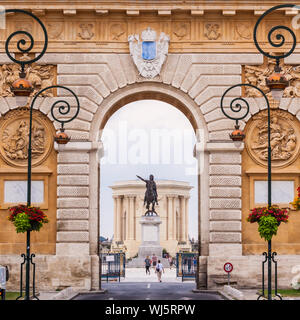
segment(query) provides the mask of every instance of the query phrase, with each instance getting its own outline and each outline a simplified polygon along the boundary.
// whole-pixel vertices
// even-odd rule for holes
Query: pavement
[[[121,278],[121,282],[158,282],[157,276],[154,269],[153,266],[150,270],[150,275],[145,273],[145,268],[126,268],[126,271],[125,278]],[[162,281],[165,282],[182,282],[182,279],[176,277],[176,268],[164,268],[164,273],[162,273]]]
[[[167,282],[158,283],[160,282],[122,282],[120,283],[103,283],[102,288],[108,290],[104,293],[83,293],[75,297],[73,300],[160,300],[158,301],[166,300],[224,300],[223,296],[219,295],[218,293],[209,291],[196,293],[192,291],[195,287],[195,283]]]
[[[204,290],[199,293],[192,292],[195,287],[195,283],[194,279],[182,282],[181,278],[176,276],[176,268],[165,268],[164,272],[162,275],[162,283],[159,283],[154,269],[150,268],[150,275],[146,274],[144,268],[126,268],[126,277],[119,279],[122,281],[110,281],[107,283],[104,279],[102,282],[102,288],[107,290],[108,293],[103,294],[95,292],[89,292],[85,295],[81,295],[80,298],[76,298],[76,300],[98,300],[125,299],[138,300],[142,297],[147,300],[157,299],[192,300],[220,300],[220,296],[215,294],[216,290],[212,291],[208,289],[205,294]],[[50,300],[54,299],[61,300],[65,300],[73,297],[75,292],[69,289],[65,289],[65,291],[69,290],[68,293],[54,291],[50,292],[40,292],[39,299],[42,300]],[[242,300],[257,300],[259,288],[257,289],[238,289],[239,293],[238,296],[231,296],[225,295],[230,298],[238,301],[242,295]],[[283,297],[283,300],[300,300],[300,297]],[[218,290],[225,293],[221,286]],[[155,293],[159,291],[159,295]]]
[[[259,296],[258,291],[262,290],[259,288],[257,289],[239,289],[239,290],[244,296],[246,301],[247,300],[257,300],[258,296]],[[282,300],[300,300],[300,297],[282,297]],[[279,300],[279,298],[277,298],[273,297],[273,299]],[[265,300],[261,298],[260,300]],[[265,294],[267,293],[265,290]]]

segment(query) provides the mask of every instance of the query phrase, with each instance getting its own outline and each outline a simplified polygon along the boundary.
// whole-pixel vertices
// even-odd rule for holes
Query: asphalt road
[[[170,283],[164,282],[160,283],[134,282],[122,282],[118,283],[103,283],[102,288],[108,291],[105,293],[95,293],[81,294],[73,300],[224,300],[220,295],[212,293],[195,293],[191,290],[195,288],[195,283]]]

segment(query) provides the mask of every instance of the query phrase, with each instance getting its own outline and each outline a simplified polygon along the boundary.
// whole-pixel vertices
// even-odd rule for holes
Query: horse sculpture
[[[137,176],[138,178],[146,183],[146,190],[144,200],[144,206],[146,203],[146,208],[147,210],[145,214],[145,216],[154,215],[154,214],[157,215],[156,211],[155,210],[155,204],[159,205],[158,204],[158,199],[157,201],[158,196],[157,193],[156,184],[154,180],[154,176],[152,174],[149,176],[149,180],[146,180],[142,178],[139,176]],[[150,204],[152,204],[152,207],[150,211],[150,208]]]

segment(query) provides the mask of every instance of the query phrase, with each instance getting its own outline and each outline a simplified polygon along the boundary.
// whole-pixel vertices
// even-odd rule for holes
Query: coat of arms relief
[[[168,53],[168,47],[170,39],[165,33],[161,32],[158,40],[156,40],[157,36],[155,31],[149,27],[141,33],[141,41],[138,34],[128,36],[128,38],[130,53],[136,66],[138,70],[140,75],[145,78],[151,79],[160,74],[161,69],[164,62]]]
[[[272,166],[277,167],[287,166],[297,158],[299,151],[299,126],[294,116],[283,110],[277,109],[272,109],[271,112],[270,137]],[[267,110],[264,110],[253,116],[252,121],[249,125],[246,135],[246,147],[248,152],[255,162],[267,167],[268,153],[268,147]]]

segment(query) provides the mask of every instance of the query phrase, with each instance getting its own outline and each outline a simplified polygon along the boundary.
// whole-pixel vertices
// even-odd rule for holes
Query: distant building
[[[155,207],[157,212],[160,217],[162,222],[160,226],[160,245],[167,250],[167,252],[173,255],[180,251],[190,251],[191,247],[188,235],[189,215],[189,202],[191,186],[186,182],[170,180],[157,180],[158,200],[159,205]],[[142,215],[144,215],[146,210],[145,206],[143,206],[145,190],[145,183],[135,180],[127,181],[117,182],[112,186],[114,202],[114,237],[112,245],[112,249],[115,251],[126,248],[127,257],[132,257],[136,255],[141,241],[141,226],[139,222]]]

